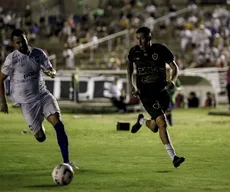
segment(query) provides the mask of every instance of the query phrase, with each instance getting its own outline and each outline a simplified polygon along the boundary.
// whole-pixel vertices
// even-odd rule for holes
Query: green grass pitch
[[[27,127],[18,109],[10,109],[10,115],[0,114],[0,192],[41,192],[51,191],[80,192],[169,192],[204,192],[208,191],[219,192],[225,192],[230,191],[230,117],[212,116],[208,116],[208,109],[174,110],[174,126],[169,128],[171,139],[178,155],[185,156],[186,160],[179,168],[175,169],[172,164],[165,149],[160,140],[158,134],[154,134],[144,127],[137,134],[132,134],[127,131],[116,131],[116,125],[117,121],[135,123],[137,114],[123,114],[93,115],[79,114],[75,115],[69,114],[63,114],[63,119],[69,138],[71,159],[81,168],[75,172],[74,179],[70,185],[62,187],[54,185],[50,174],[52,170],[57,164],[62,162],[61,155],[56,140],[56,135],[54,129],[46,122],[44,123],[46,128],[47,140],[43,143],[38,143],[30,133],[22,135],[21,131]]]

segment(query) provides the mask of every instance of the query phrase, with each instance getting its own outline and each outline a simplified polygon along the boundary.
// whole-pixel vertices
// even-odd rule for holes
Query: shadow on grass
[[[161,170],[157,171],[154,172],[158,173],[169,173],[173,171],[171,170]]]
[[[90,174],[105,175],[118,174],[122,174],[125,172],[123,171],[115,171],[117,170],[111,171],[106,171],[102,170],[101,172],[101,170],[91,169],[80,169],[76,171],[76,174],[80,173],[85,174]]]
[[[33,188],[31,189],[35,188],[33,189],[42,188],[51,188],[62,187],[66,187],[63,185],[49,184],[37,184],[33,185],[23,186],[26,188],[31,188],[29,189]]]

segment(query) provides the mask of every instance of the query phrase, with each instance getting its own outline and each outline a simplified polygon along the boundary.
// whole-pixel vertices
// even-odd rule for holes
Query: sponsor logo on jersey
[[[140,75],[153,74],[157,74],[158,73],[158,69],[154,67],[150,66],[151,67],[141,67],[137,68],[137,74]]]
[[[39,71],[35,72],[37,71],[32,71],[30,72],[29,72],[25,74],[24,75],[24,79],[28,79],[26,78],[34,76],[39,73]]]
[[[153,83],[156,82],[157,77],[152,75],[147,75],[149,76],[145,76],[141,78],[141,82],[145,84]]]

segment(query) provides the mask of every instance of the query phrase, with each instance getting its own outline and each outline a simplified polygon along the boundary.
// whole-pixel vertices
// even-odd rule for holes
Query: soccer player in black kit
[[[128,68],[128,81],[131,92],[133,96],[139,97],[145,109],[149,114],[152,118],[149,120],[145,119],[143,114],[139,114],[136,122],[133,126],[131,132],[135,133],[145,124],[149,129],[155,133],[159,131],[159,135],[162,142],[164,144],[169,156],[173,163],[174,167],[178,167],[182,163],[184,162],[185,158],[177,156],[171,142],[167,129],[167,124],[165,114],[165,112],[169,105],[170,98],[167,89],[175,85],[175,81],[178,75],[178,67],[174,60],[174,57],[170,50],[164,45],[151,42],[151,33],[149,28],[145,27],[140,27],[136,32],[136,37],[138,41],[138,45],[131,48],[128,57],[129,61]],[[172,69],[172,76],[170,81],[166,81],[166,62]],[[136,88],[133,83],[134,64],[136,69]]]

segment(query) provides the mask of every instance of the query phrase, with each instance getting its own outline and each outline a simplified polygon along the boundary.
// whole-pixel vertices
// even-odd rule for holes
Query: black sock
[[[59,146],[61,150],[62,155],[64,163],[68,163],[69,162],[69,158],[68,143],[68,137],[65,131],[63,123],[61,121],[54,126],[54,127],[56,131],[57,139]]]

